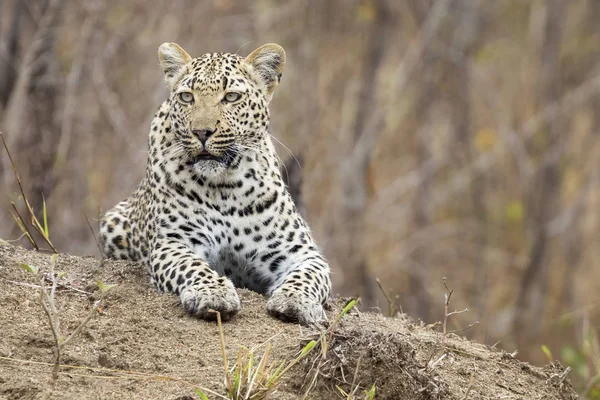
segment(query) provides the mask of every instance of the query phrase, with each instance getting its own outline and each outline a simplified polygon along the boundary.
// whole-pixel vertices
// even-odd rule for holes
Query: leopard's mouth
[[[221,156],[215,155],[205,150],[192,157],[188,159],[187,164],[190,165],[195,165],[199,163],[212,161],[220,163],[228,166],[231,164],[233,157],[229,153],[225,152]]]

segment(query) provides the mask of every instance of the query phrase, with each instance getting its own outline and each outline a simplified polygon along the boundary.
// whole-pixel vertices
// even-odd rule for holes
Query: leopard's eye
[[[180,101],[184,103],[192,103],[194,100],[193,94],[189,92],[182,92],[178,94]]]
[[[236,92],[228,92],[223,99],[223,103],[224,102],[232,103],[235,102],[241,98],[241,94]]]

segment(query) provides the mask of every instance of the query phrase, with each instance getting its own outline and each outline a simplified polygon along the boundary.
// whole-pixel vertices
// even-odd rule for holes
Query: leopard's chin
[[[226,156],[218,157],[214,155],[210,157],[196,157],[195,159],[188,161],[188,164],[191,169],[203,179],[213,181],[220,181],[224,179],[229,175],[228,173],[231,162]]]

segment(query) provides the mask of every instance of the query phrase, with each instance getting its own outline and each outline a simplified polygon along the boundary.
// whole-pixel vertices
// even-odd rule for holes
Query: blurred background
[[[444,319],[444,279],[453,292],[450,310],[470,310],[450,318],[450,330],[462,329],[479,320],[479,324],[459,333],[510,352],[518,348],[521,358],[540,364],[556,358],[575,368],[572,377],[589,398],[599,398],[600,352],[596,328],[600,319],[600,112],[600,0],[295,0],[116,1],[86,0],[5,0],[0,2],[0,124],[33,209],[40,215],[45,196],[51,241],[59,251],[77,254],[99,254],[86,217],[95,226],[99,210],[106,210],[135,190],[145,168],[147,131],[154,112],[168,94],[157,61],[157,47],[164,41],[176,41],[194,57],[206,52],[236,52],[244,56],[266,42],[277,42],[287,50],[287,66],[272,103],[272,133],[283,145],[278,144],[279,154],[286,163],[288,182],[334,271],[335,293],[346,296],[360,295],[365,309],[378,308],[387,315],[391,306],[428,324]],[[23,211],[22,199],[3,148],[0,157],[0,237],[28,245],[9,213],[11,200]]]

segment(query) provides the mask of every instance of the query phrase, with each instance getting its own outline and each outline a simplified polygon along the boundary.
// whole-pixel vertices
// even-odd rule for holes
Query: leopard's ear
[[[180,74],[184,66],[191,62],[192,58],[185,50],[175,43],[168,43],[168,42],[161,45],[158,50],[159,61],[165,75],[165,79],[170,89],[172,90],[177,82]]]
[[[262,46],[255,50],[249,55],[244,60],[251,65],[252,65],[253,69],[258,75],[262,82],[266,85],[268,94],[271,95],[278,84],[281,78],[286,62],[286,57],[284,49],[279,44],[270,43]]]

